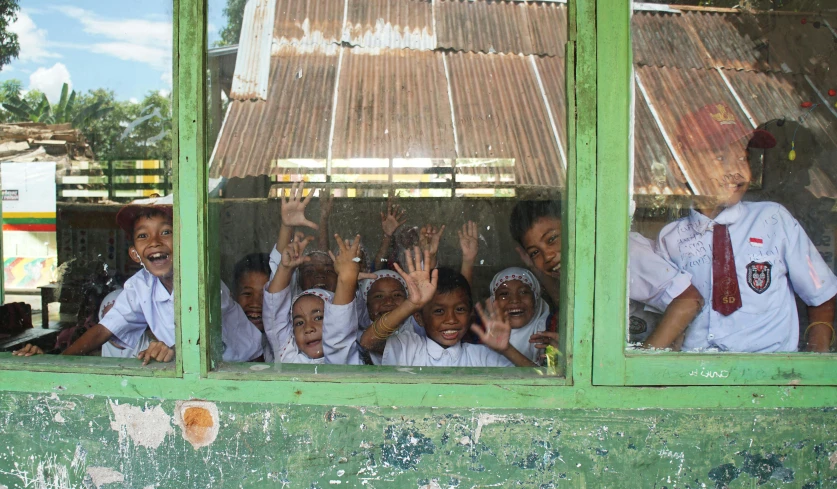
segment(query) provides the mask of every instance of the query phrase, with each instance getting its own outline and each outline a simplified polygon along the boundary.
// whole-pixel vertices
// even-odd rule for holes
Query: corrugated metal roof
[[[531,65],[527,57],[516,55],[492,55],[456,52],[446,55],[448,63],[460,158],[482,158],[513,159],[516,184],[562,186],[565,180],[561,165],[558,147],[550,127],[548,115]]]
[[[528,4],[523,2],[474,0],[440,0],[435,3],[436,13],[437,43],[440,48],[471,52],[552,55],[563,56],[566,39],[566,6],[555,3]]]
[[[332,107],[332,101],[338,60],[336,56],[317,54],[292,56],[274,56],[271,63],[271,80],[266,101],[231,102],[216,147],[210,169],[211,176],[237,177],[277,173],[273,161],[294,158],[319,159],[326,160]]]
[[[637,88],[635,96],[634,173],[634,190],[635,194],[658,195],[692,195],[681,172],[659,129],[643,96]]]
[[[322,52],[333,55],[336,51],[342,36],[345,9],[344,0],[274,0],[276,4],[276,16],[274,28],[273,54],[293,53]]]
[[[528,12],[525,4],[501,1],[495,2],[459,0],[442,0],[436,3],[436,20],[438,45],[442,48],[489,53],[502,53],[529,54],[533,52],[533,45],[529,32]]]
[[[697,35],[693,26],[684,14],[659,13],[654,12],[636,12],[632,18],[632,36],[634,63],[639,66],[671,67],[697,69],[712,66],[705,49]]]
[[[696,35],[711,58],[707,65],[739,70],[765,70],[778,69],[778,66],[771,66],[769,45],[763,37],[764,33],[760,28],[757,16],[745,13],[737,14],[727,14],[703,12],[691,12],[682,14],[682,20],[691,26]],[[677,65],[668,65],[673,67]]]
[[[347,20],[342,36],[343,41],[355,46],[375,48],[405,48],[421,50],[433,50],[436,46],[436,39],[433,24],[432,3],[428,0],[348,0]]]
[[[662,130],[666,132],[672,142],[677,141],[677,126],[681,118],[708,105],[727,104],[741,122],[747,124],[747,117],[740,108],[717,70],[692,70],[671,68],[637,67],[636,73],[644,88],[649,106],[656,114]],[[679,165],[694,194],[699,195],[713,195],[718,181],[723,181],[722,169],[718,165],[705,163],[703,156],[692,151],[689,147],[675,149],[679,158]],[[705,137],[695,126],[689,135],[699,138]],[[740,151],[744,152],[743,142]]]
[[[267,89],[270,67],[270,60],[275,9],[276,4],[275,0],[251,0],[245,5],[240,39],[244,41],[240,45],[230,95],[231,99],[241,100],[256,99],[264,100],[267,94]]]
[[[547,99],[553,118],[561,145],[562,153],[562,167],[566,169],[566,158],[568,146],[567,135],[566,90],[565,59],[552,57],[534,57]]]
[[[379,55],[359,54],[352,49],[346,49],[340,74],[339,89],[334,133],[333,158],[456,158],[451,122],[452,122],[442,55],[431,51],[389,50]]]

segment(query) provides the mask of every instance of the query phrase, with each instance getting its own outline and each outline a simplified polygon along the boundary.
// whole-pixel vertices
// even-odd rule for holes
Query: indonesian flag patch
[[[763,245],[763,239],[754,237],[750,237],[749,240],[750,245],[756,247],[762,247]]]

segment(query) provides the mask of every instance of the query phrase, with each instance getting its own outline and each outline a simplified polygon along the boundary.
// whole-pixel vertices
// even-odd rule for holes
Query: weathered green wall
[[[177,423],[177,413],[185,408],[171,401],[15,393],[0,395],[0,483],[8,487],[62,488],[79,487],[131,488],[254,487],[430,487],[544,487],[640,488],[795,487],[807,489],[837,487],[837,428],[834,409],[696,410],[499,410],[412,408],[373,408],[224,403],[206,403],[204,407],[217,409],[219,431],[213,443],[194,449]]]

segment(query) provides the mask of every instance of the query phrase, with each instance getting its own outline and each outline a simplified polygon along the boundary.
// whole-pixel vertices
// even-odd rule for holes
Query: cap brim
[[[130,239],[133,239],[133,230],[136,219],[140,216],[151,211],[156,212],[160,212],[168,216],[170,219],[173,218],[173,207],[170,205],[150,205],[130,204],[125,206],[117,213],[116,220],[117,225],[123,230]]]

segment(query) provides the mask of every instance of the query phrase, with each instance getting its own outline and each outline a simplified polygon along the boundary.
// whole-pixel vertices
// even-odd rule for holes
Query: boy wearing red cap
[[[692,275],[692,283],[708,301],[686,332],[683,350],[713,350],[743,352],[789,352],[798,350],[799,328],[794,292],[808,305],[809,324],[806,328],[806,350],[827,352],[833,339],[834,298],[837,293],[837,280],[797,221],[781,204],[770,202],[741,202],[752,176],[748,154],[751,149],[768,149],[776,145],[775,137],[765,131],[751,131],[742,124],[728,105],[721,103],[706,106],[682,118],[678,124],[677,139],[679,152],[700,165],[701,176],[708,176],[701,188],[695,188],[696,197],[689,215],[667,225],[658,237],[658,251],[679,267]]]
[[[170,196],[137,202],[124,206],[117,215],[116,221],[130,239],[129,256],[143,268],[126,281],[123,291],[105,316],[62,353],[66,355],[84,355],[98,348],[109,340],[131,349],[139,342],[146,329],[150,329],[155,339],[138,357],[144,365],[153,360],[168,362],[174,359],[175,330],[173,289],[174,285],[172,208]],[[227,287],[222,283],[221,300],[224,361],[248,361],[262,355],[261,334],[249,321],[241,308],[231,298]],[[44,352],[34,345],[27,345],[23,349],[16,351],[14,355],[27,356]]]

